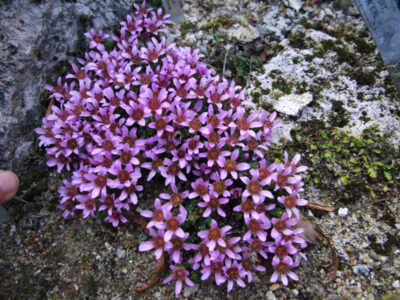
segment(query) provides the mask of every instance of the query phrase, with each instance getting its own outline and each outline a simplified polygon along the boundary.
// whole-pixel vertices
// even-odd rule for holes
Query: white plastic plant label
[[[371,34],[386,65],[396,87],[399,95],[400,95],[400,10],[395,0],[355,0],[356,3]]]
[[[181,1],[179,0],[162,0],[162,5],[166,13],[171,15],[170,19],[174,22],[177,23],[179,23],[183,21],[183,11],[181,7]]]

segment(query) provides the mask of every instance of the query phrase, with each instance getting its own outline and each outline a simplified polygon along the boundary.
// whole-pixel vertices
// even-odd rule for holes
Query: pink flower
[[[226,217],[226,213],[221,209],[220,205],[225,204],[229,202],[229,198],[218,198],[218,194],[214,192],[213,191],[210,195],[208,194],[203,197],[204,202],[197,203],[199,207],[207,207],[203,214],[203,217],[206,218],[210,215],[212,211],[216,210],[221,217]]]
[[[158,260],[160,259],[163,252],[166,251],[170,250],[173,246],[171,242],[167,241],[164,240],[164,230],[157,230],[157,232],[151,228],[149,228],[149,233],[153,238],[152,240],[143,242],[140,244],[138,250],[141,252],[148,251],[154,249],[156,249],[155,254],[156,259]]]
[[[293,194],[289,196],[282,196],[278,197],[278,201],[284,205],[286,209],[286,214],[287,212],[289,219],[292,215],[292,213],[293,213],[299,221],[300,217],[300,213],[297,207],[295,206],[304,206],[308,204],[307,200],[296,197],[297,194]]]
[[[181,267],[176,267],[178,266],[171,265],[170,268],[173,272],[171,275],[166,278],[163,282],[165,284],[169,282],[173,279],[176,281],[175,288],[175,294],[178,295],[181,293],[183,280],[188,286],[194,286],[194,283],[188,278],[189,273],[188,271]]]
[[[253,199],[256,204],[263,202],[266,196],[267,197],[273,199],[273,196],[271,192],[263,189],[263,187],[267,185],[269,179],[265,179],[260,181],[259,178],[259,174],[258,170],[253,169],[249,171],[251,172],[252,177],[251,181],[248,177],[242,177],[240,178],[242,182],[246,184],[246,188],[241,196],[245,197],[252,196]]]
[[[111,214],[108,215],[105,219],[105,221],[111,222],[113,226],[116,227],[119,225],[119,222],[126,223],[127,221],[127,220],[121,213],[121,212],[119,208],[114,208]]]
[[[77,209],[81,209],[83,212],[83,218],[87,218],[90,214],[93,217],[95,217],[94,213],[96,210],[96,203],[94,199],[87,195],[79,195],[78,198],[79,204],[74,207]]]
[[[297,275],[290,270],[291,267],[296,265],[295,264],[290,256],[285,256],[281,262],[277,260],[271,264],[275,267],[275,270],[271,277],[270,282],[274,283],[280,278],[283,284],[286,286],[288,285],[288,276],[292,279],[296,281],[300,280],[299,279]]]
[[[236,260],[234,260],[233,265],[230,259],[225,260],[226,264],[223,270],[225,275],[228,280],[227,290],[229,294],[232,289],[235,283],[241,287],[243,288],[247,286],[246,285],[243,280],[242,278],[246,276],[247,272],[243,269],[242,265],[238,264]]]
[[[237,179],[238,175],[237,171],[244,171],[249,169],[250,167],[251,166],[247,163],[237,163],[237,160],[239,156],[239,150],[235,149],[228,160],[224,157],[221,158],[222,168],[220,172],[221,172],[221,179],[225,179],[229,173],[233,177],[231,178]]]
[[[221,228],[219,228],[217,222],[213,219],[212,218],[211,228],[208,230],[200,231],[198,234],[199,237],[203,239],[207,240],[206,244],[210,251],[213,251],[217,245],[217,244],[222,247],[226,247],[227,246],[226,242],[223,237],[225,237],[227,232],[232,228],[231,226],[227,225]]]

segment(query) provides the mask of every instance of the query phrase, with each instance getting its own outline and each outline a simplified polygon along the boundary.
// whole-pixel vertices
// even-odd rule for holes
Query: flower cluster
[[[299,194],[303,185],[300,173],[307,169],[299,165],[299,153],[291,161],[286,153],[283,163],[269,163],[265,157],[273,129],[281,125],[275,121],[276,113],[269,114],[264,110],[248,113],[244,107],[248,102],[241,87],[218,76],[202,61],[199,51],[168,44],[162,33],[169,17],[143,4],[134,4],[136,12],[121,23],[120,36],[112,37],[115,47],[108,51],[103,43],[109,36],[93,29],[85,35],[90,38],[90,51],[77,60],[79,65],[72,64],[73,73],[67,75],[64,83],[59,79],[56,86],[47,86],[56,102],[51,113],[44,118],[42,127],[37,129],[41,146],[45,146],[50,157],[48,165],[57,167],[58,173],[65,169],[72,172],[71,180],[63,180],[64,186],[59,189],[63,218],[81,211],[83,218],[101,213],[106,214],[105,220],[115,226],[127,222],[127,215],[138,203],[138,194],[147,182],[161,183],[167,187],[168,193],[161,193],[154,201],[154,207],[140,212],[148,221],[150,239],[139,246],[139,251],[155,250],[155,258],[159,260],[164,252],[169,254],[172,274],[163,282],[176,281],[175,292],[179,295],[183,283],[194,285],[189,276],[197,271],[202,281],[212,277],[218,285],[226,283],[228,292],[236,285],[244,287],[253,280],[253,272],[266,272],[265,259],[272,255],[273,274],[270,282],[281,280],[284,285],[288,285],[288,277],[298,281],[297,275],[291,270],[307,257],[300,251],[307,246],[301,229],[296,227],[300,217],[298,207],[308,204]]]

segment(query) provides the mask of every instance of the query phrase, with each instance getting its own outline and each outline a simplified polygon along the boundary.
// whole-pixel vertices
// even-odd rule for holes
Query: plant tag
[[[162,5],[166,13],[171,15],[170,19],[174,22],[177,23],[178,23],[182,22],[184,18],[183,15],[183,11],[181,7],[181,1],[179,0],[162,0]]]
[[[357,5],[370,32],[387,67],[399,95],[400,95],[400,10],[395,0],[355,0],[356,5]]]

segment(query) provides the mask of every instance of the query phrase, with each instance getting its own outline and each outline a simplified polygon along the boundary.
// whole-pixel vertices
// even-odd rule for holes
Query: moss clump
[[[291,88],[288,83],[283,77],[279,76],[276,80],[272,82],[272,88],[275,89],[282,91],[285,95],[291,94]]]
[[[350,77],[357,82],[358,85],[365,85],[372,86],[375,84],[376,80],[376,78],[374,72],[363,72],[362,70],[358,69],[355,70],[355,71],[350,74]]]
[[[341,127],[339,128],[346,126],[349,122],[348,112],[347,112],[343,106],[343,103],[340,101],[333,101],[332,104],[332,111],[330,115],[330,119],[329,120],[331,125],[337,127]]]
[[[372,126],[363,132],[360,137],[352,136],[347,132],[330,126],[326,126],[322,121],[314,120],[303,122],[291,132],[293,142],[285,147],[290,155],[298,152],[303,154],[302,163],[310,167],[307,179],[317,184],[319,188],[327,190],[332,193],[332,198],[351,200],[359,199],[361,193],[368,193],[373,197],[388,199],[397,196],[400,186],[398,179],[400,162],[400,153],[387,139],[387,135],[382,135],[376,126]],[[276,152],[282,149],[274,148]],[[339,111],[341,106],[336,104]]]
[[[218,17],[206,23],[201,26],[202,29],[206,29],[222,27],[228,28],[232,26],[234,23],[234,22],[231,18],[227,17]]]
[[[375,51],[376,47],[375,44],[371,43],[368,43],[365,39],[365,38],[349,34],[346,34],[345,36],[345,40],[348,42],[353,42],[357,45],[356,46],[357,51],[363,54],[369,54]]]
[[[181,32],[186,32],[191,30],[195,28],[196,26],[193,22],[189,21],[185,21],[181,23],[180,28]]]
[[[291,32],[288,37],[289,39],[290,45],[295,48],[301,49],[305,49],[307,47],[306,42],[306,35],[304,32],[300,31],[295,31],[297,32]]]

